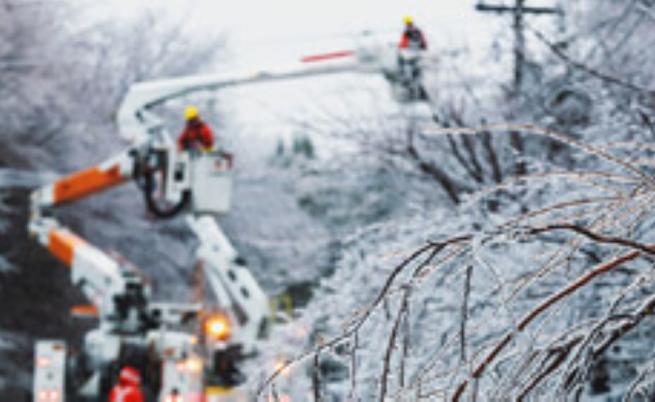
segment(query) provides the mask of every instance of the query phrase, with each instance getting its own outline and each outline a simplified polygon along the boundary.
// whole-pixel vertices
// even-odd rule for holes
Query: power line
[[[483,3],[479,3],[475,6],[477,11],[486,12],[494,12],[499,13],[514,12],[516,11],[516,7],[507,6],[503,5],[490,5]],[[545,7],[523,6],[523,13],[530,14],[563,14],[563,11],[559,8]]]

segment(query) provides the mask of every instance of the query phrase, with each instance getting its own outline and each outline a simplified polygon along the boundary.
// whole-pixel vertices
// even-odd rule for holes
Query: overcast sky
[[[199,29],[225,32],[235,55],[243,64],[268,60],[275,64],[301,53],[321,52],[339,46],[350,47],[363,31],[369,31],[388,40],[396,40],[402,28],[402,19],[405,14],[413,16],[418,25],[425,30],[433,47],[469,45],[474,46],[487,45],[500,24],[510,24],[510,16],[482,15],[473,10],[477,0],[232,0],[110,0],[99,4],[105,4],[109,14],[128,16],[137,14],[143,7],[164,6],[173,19],[178,18],[187,20],[190,25]],[[530,5],[551,4],[556,0],[527,0]],[[493,0],[494,3],[509,3],[509,0]]]
[[[145,7],[165,8],[172,19],[184,19],[191,26],[200,30],[222,32],[226,34],[236,62],[241,67],[265,63],[274,65],[291,61],[305,54],[352,47],[364,31],[369,31],[389,42],[396,41],[402,27],[402,18],[406,15],[413,16],[418,25],[425,30],[432,48],[470,47],[478,50],[490,47],[494,36],[501,32],[509,34],[506,29],[511,23],[510,15],[482,14],[474,10],[475,3],[481,2],[511,5],[515,0],[229,0],[85,0],[91,4],[98,7],[103,15],[129,16],[138,14]],[[552,5],[562,0],[525,0],[528,5]]]

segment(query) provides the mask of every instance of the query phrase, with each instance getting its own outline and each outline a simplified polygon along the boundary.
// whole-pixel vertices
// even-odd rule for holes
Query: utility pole
[[[505,14],[509,13],[513,14],[513,28],[515,36],[514,49],[513,94],[516,96],[520,95],[523,84],[523,75],[526,51],[524,19],[526,15],[562,15],[561,9],[548,7],[530,7],[525,5],[526,0],[515,0],[515,6],[495,5],[484,4],[484,0],[481,0],[476,6],[476,11],[492,13]],[[510,132],[510,143],[520,157],[524,152],[523,142],[518,132]],[[518,176],[528,173],[524,161],[517,161],[515,169]]]
[[[523,81],[523,67],[525,63],[525,34],[524,19],[526,15],[562,15],[562,9],[551,7],[531,7],[525,5],[526,0],[515,0],[515,6],[495,5],[489,5],[482,1],[476,5],[476,11],[501,14],[509,13],[513,14],[513,27],[515,35],[514,52],[514,75],[513,87],[516,94],[520,93]]]

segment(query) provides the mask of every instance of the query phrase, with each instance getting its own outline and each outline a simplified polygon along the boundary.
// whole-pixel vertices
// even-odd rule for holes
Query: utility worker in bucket
[[[188,106],[185,110],[185,116],[186,124],[185,128],[178,138],[177,142],[179,151],[198,151],[209,152],[216,151],[215,146],[215,139],[214,134],[210,127],[200,117],[198,109],[194,106]],[[231,170],[234,160],[234,155],[221,149],[219,153],[227,163],[227,168]]]
[[[422,70],[421,62],[422,54],[427,48],[427,42],[423,33],[419,28],[414,25],[413,17],[405,16],[404,19],[405,28],[398,44],[398,75],[399,81],[405,88],[408,94],[408,100],[427,100],[428,96],[421,82]]]
[[[121,369],[119,376],[118,384],[113,387],[109,396],[109,402],[145,402],[144,396],[140,388],[141,382],[141,378],[138,370],[130,366],[126,366]]]
[[[183,151],[195,150],[200,151],[209,151],[213,150],[215,141],[213,132],[211,129],[200,117],[198,109],[194,106],[188,106],[185,110],[185,114],[186,125],[184,130],[179,136],[177,141],[179,149]]]
[[[409,16],[405,16],[403,20],[405,25],[405,28],[402,34],[401,39],[397,47],[401,49],[426,50],[427,48],[427,42],[423,33],[419,28],[414,25],[413,17]]]

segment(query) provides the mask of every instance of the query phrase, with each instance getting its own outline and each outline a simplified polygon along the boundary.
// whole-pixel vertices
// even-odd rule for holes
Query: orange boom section
[[[97,306],[93,305],[74,305],[70,311],[72,315],[82,317],[99,317],[99,311]]]
[[[118,166],[115,166],[107,170],[103,170],[97,167],[94,167],[66,177],[57,182],[54,186],[54,199],[55,203],[62,203],[72,201],[93,193],[106,189],[125,182],[128,178],[122,175]]]
[[[84,243],[84,241],[80,238],[71,233],[60,230],[52,230],[49,234],[49,238],[48,249],[53,255],[68,266],[72,266],[76,247]]]

